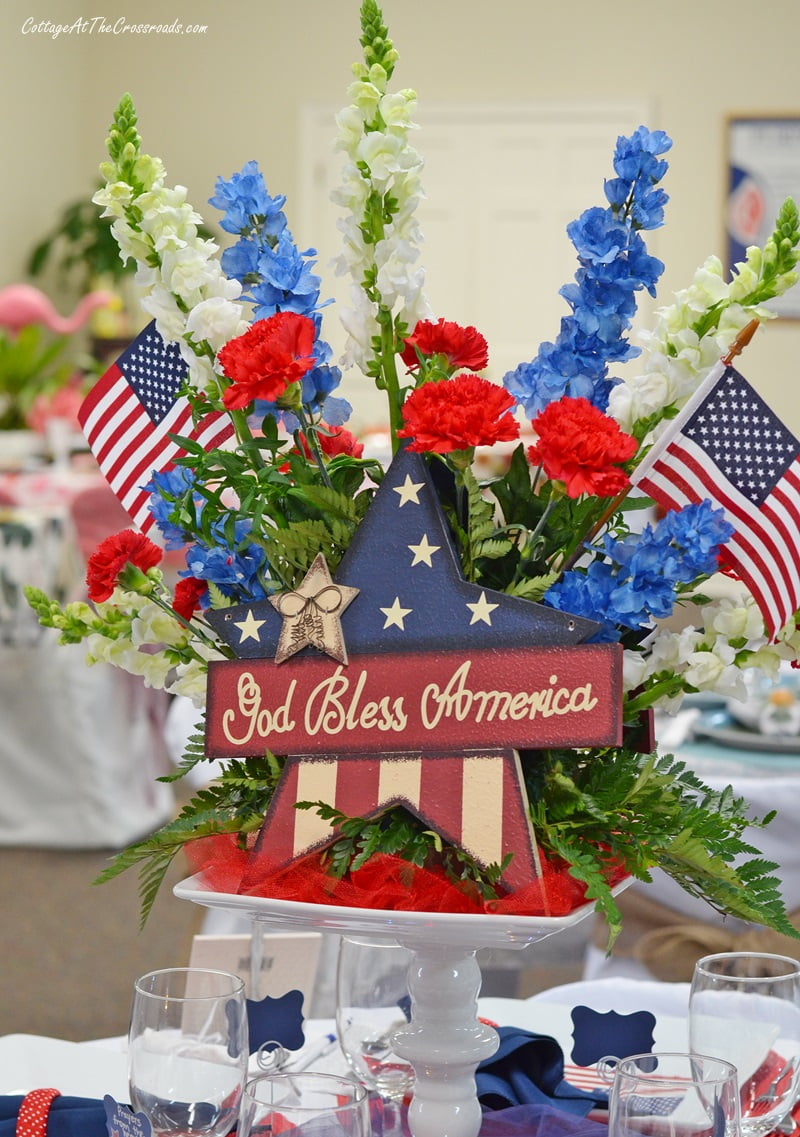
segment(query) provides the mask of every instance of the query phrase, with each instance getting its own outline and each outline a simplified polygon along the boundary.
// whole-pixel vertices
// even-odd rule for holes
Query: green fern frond
[[[203,734],[198,733],[190,736],[187,740],[181,760],[176,767],[174,771],[157,779],[158,781],[168,783],[178,781],[196,767],[199,762],[207,760]],[[200,723],[196,724],[196,730],[202,729],[203,716]]]
[[[494,515],[494,505],[483,496],[482,490],[471,469],[467,468],[460,474],[462,490],[467,499],[466,530],[455,533],[462,546],[461,556],[465,579],[474,580],[476,561],[481,557],[496,559],[505,555],[511,548],[511,544],[503,539],[498,539]]]
[[[96,884],[105,883],[132,867],[139,866],[139,893],[141,902],[140,927],[145,924],[159,889],[174,857],[183,845],[198,838],[222,834],[236,834],[240,839],[259,828],[282,770],[283,760],[268,752],[261,756],[229,761],[217,781],[199,791],[183,808],[177,817],[150,836],[117,854],[95,880]]]
[[[650,880],[650,870],[657,866],[675,879],[686,892],[709,903],[714,908],[800,939],[800,934],[788,921],[773,863],[762,857],[743,836],[749,827],[762,828],[766,821],[749,817],[747,803],[729,788],[716,793],[673,755],[639,755],[613,749],[588,760],[576,752],[555,752],[539,783],[533,787],[532,820],[542,847],[558,854],[570,867],[570,873],[587,885],[595,902],[609,921],[611,945],[619,927],[619,914],[598,860],[598,849],[603,849],[609,860],[642,881]]]
[[[210,604],[213,609],[222,609],[232,606],[234,602],[232,598],[223,593],[219,587],[215,582],[208,580],[206,583],[208,588],[210,600]]]
[[[305,485],[295,490],[289,490],[289,496],[313,506],[327,518],[334,517],[355,523],[359,520],[359,510],[354,499],[325,486]]]
[[[514,582],[505,590],[510,595],[517,596],[535,602],[540,601],[548,590],[561,575],[557,571],[543,575],[525,578]]]
[[[487,559],[498,559],[508,554],[513,548],[512,542],[506,539],[499,539],[487,538],[489,539],[477,541],[475,545],[475,554],[476,558]]]
[[[132,867],[139,865],[140,929],[144,927],[164,878],[175,856],[186,842],[201,837],[224,833],[236,832],[239,827],[237,821],[232,818],[226,823],[220,821],[213,810],[208,813],[194,812],[189,816],[182,815],[145,840],[127,848],[115,856],[111,863],[94,879],[93,884],[105,883]]]
[[[334,516],[327,521],[316,519],[294,522],[285,528],[274,531],[264,543],[270,562],[279,568],[280,574],[293,588],[298,585],[319,552],[323,553],[332,572],[336,568],[352,536],[352,527]]]

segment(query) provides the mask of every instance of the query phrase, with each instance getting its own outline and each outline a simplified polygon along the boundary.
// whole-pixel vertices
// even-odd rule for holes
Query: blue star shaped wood
[[[385,653],[400,650],[422,650],[539,644],[575,644],[587,640],[598,628],[593,622],[465,581],[429,469],[420,455],[404,449],[395,457],[332,580],[359,590],[359,596],[341,615],[341,628],[349,654]],[[240,658],[275,656],[283,620],[270,600],[205,613],[207,620]]]
[[[404,449],[394,459],[332,581],[307,577],[298,590],[303,604],[325,607],[332,583],[349,599],[335,610],[346,650],[331,654],[321,638],[285,655],[279,648],[285,627],[274,599],[207,613],[208,620],[240,658],[210,663],[207,708],[206,753],[209,758],[228,758],[270,750],[287,757],[241,887],[335,839],[336,831],[313,810],[296,810],[298,801],[323,801],[348,816],[371,816],[401,804],[450,843],[460,846],[484,866],[508,861],[501,879],[510,890],[522,887],[540,874],[518,750],[559,746],[616,745],[620,740],[621,653],[618,645],[583,643],[597,629],[595,623],[465,581],[430,471],[420,455]]]

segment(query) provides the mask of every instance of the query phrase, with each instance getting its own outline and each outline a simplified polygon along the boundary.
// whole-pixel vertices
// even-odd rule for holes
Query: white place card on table
[[[239,975],[245,983],[247,998],[260,999],[270,996],[277,999],[291,990],[300,990],[304,996],[305,1006],[309,1004],[315,983],[322,941],[322,935],[314,932],[285,934],[261,932],[261,958],[257,973],[257,990],[253,991],[252,972],[252,958],[253,938],[248,934],[218,935],[194,935],[189,963],[191,967],[219,969]],[[260,948],[256,940],[257,953]]]

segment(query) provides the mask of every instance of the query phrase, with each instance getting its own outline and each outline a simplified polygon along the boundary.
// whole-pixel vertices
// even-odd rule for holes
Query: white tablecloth
[[[168,698],[161,692],[147,691],[140,680],[103,664],[87,668],[85,645],[58,645],[56,631],[41,628],[20,590],[28,582],[63,600],[82,596],[87,546],[124,526],[126,516],[97,471],[64,471],[45,468],[28,473],[0,475],[0,703],[2,710],[0,744],[0,845],[81,849],[122,847],[161,826],[175,811],[172,788],[155,780],[170,769],[162,733]]]

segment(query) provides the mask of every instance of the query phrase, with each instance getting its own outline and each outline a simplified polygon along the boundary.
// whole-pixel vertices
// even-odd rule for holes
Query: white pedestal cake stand
[[[415,1068],[415,1085],[408,1121],[413,1137],[477,1137],[482,1118],[474,1078],[477,1065],[495,1052],[499,1041],[495,1031],[477,1020],[477,1000],[482,980],[475,952],[480,948],[522,948],[579,923],[594,910],[590,903],[563,917],[545,917],[381,910],[328,906],[208,891],[198,875],[174,886],[175,896],[211,908],[223,908],[286,929],[318,930],[344,934],[367,934],[399,942],[413,953],[409,976],[411,1023],[396,1034],[392,1048]]]

